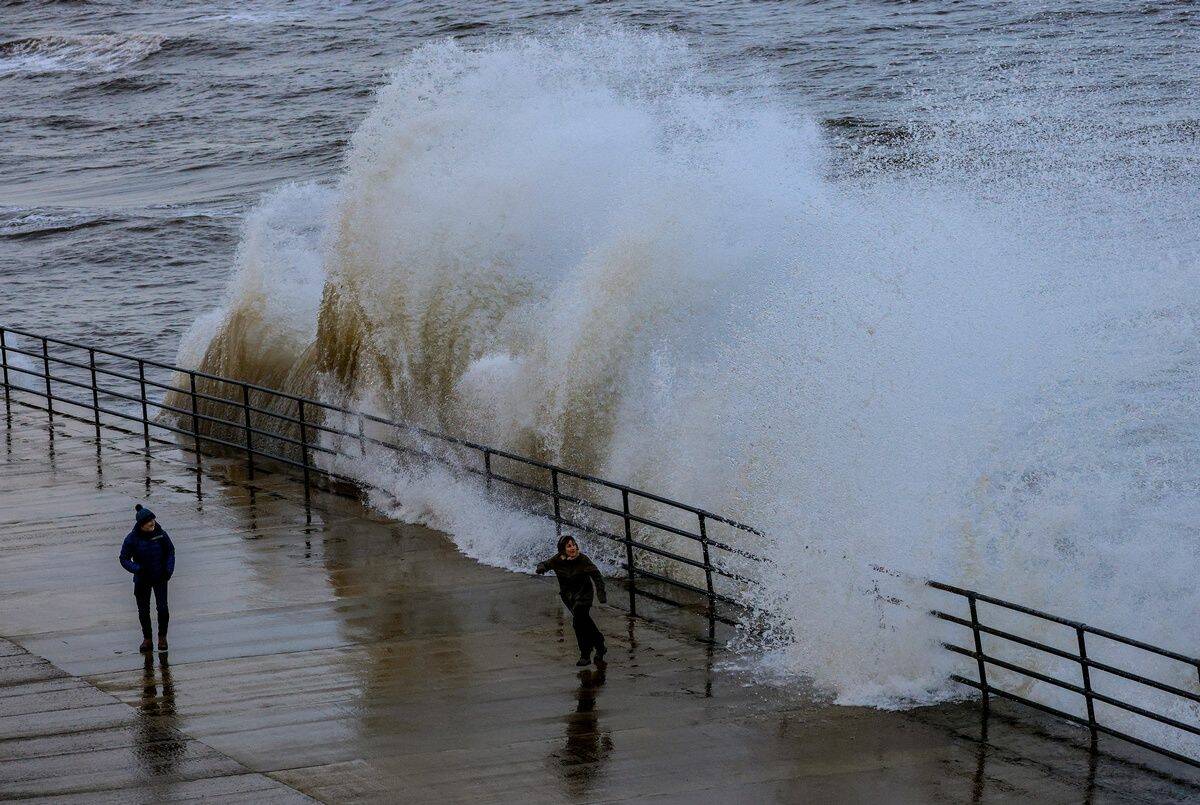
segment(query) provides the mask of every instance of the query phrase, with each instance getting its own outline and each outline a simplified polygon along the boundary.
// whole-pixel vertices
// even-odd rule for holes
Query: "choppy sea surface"
[[[774,561],[753,601],[787,626],[745,651],[775,676],[809,678],[844,702],[897,707],[956,695],[928,612],[927,576],[989,591],[1192,654],[1199,641],[1200,457],[1200,12],[1192,2],[1041,1],[873,2],[337,3],[0,3],[0,322],[348,401],[716,509],[765,529]],[[479,560],[521,570],[549,537],[467,484],[365,460],[340,470],[395,487],[399,516],[440,527]],[[1163,670],[1163,680],[1194,686],[1194,669]],[[1050,671],[1043,656],[1017,659]]]
[[[1070,169],[1087,170],[1091,160],[1118,161],[1136,179],[1195,179],[1200,54],[1197,11],[1189,2],[741,2],[467,3],[303,2],[6,2],[0,3],[0,279],[0,318],[10,324],[112,344],[139,354],[170,359],[186,326],[218,296],[229,274],[242,214],[261,194],[287,180],[335,177],[349,140],[391,69],[408,50],[433,40],[453,38],[468,46],[577,23],[612,21],[641,30],[678,34],[712,68],[708,76],[717,91],[750,96],[778,92],[799,112],[820,121],[835,147],[868,161],[904,153],[904,142],[927,127],[999,128],[1016,123],[1014,139],[978,138],[964,156],[977,165],[1038,145],[1045,115],[1054,117],[1054,134],[1088,145],[1094,135],[1104,141],[1103,153],[1053,154]],[[1180,239],[1188,241],[1196,221],[1179,220]]]

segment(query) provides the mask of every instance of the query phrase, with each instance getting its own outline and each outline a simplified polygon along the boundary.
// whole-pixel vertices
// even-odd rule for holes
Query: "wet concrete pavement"
[[[596,616],[611,645],[607,671],[574,668],[573,635],[554,594],[555,582],[478,565],[460,554],[443,534],[378,518],[348,498],[316,493],[307,512],[298,483],[266,474],[249,483],[239,462],[209,460],[200,487],[184,452],[160,446],[149,461],[139,454],[140,438],[106,432],[98,453],[87,426],[60,419],[51,433],[43,415],[14,408],[11,422],[0,420],[0,636],[0,708],[0,796],[67,796],[85,800],[158,801],[204,797],[251,801],[562,802],[1010,802],[1186,801],[1200,795],[1186,771],[1128,751],[1090,755],[1078,731],[1002,706],[986,724],[971,703],[896,713],[825,705],[804,694],[754,684],[731,667],[731,656],[694,638],[701,626],[674,612],[654,624],[602,607]],[[115,559],[137,501],[148,501],[178,547],[178,570],[171,584],[171,650],[147,661],[141,654],[130,580]]]

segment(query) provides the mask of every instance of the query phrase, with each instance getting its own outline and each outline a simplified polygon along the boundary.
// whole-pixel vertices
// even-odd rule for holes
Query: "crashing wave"
[[[186,337],[179,360],[215,373],[346,402],[721,510],[768,531],[775,561],[758,605],[785,616],[790,637],[765,647],[765,661],[790,675],[806,675],[844,701],[890,706],[952,694],[921,578],[940,577],[1179,647],[1197,642],[1200,628],[1171,614],[1200,608],[1190,557],[1200,456],[1192,391],[1200,380],[1197,263],[1172,254],[1162,231],[1180,219],[1170,192],[1122,194],[1094,171],[1065,174],[1009,163],[1006,183],[981,182],[953,158],[924,160],[925,172],[831,181],[819,128],[761,93],[747,100],[708,91],[703,68],[678,40],[617,29],[583,29],[556,36],[519,38],[473,50],[448,41],[418,48],[401,65],[354,136],[338,186],[291,185],[268,195],[248,218],[228,299]],[[492,516],[478,490],[377,465],[342,468],[394,488],[408,518],[439,524],[473,555],[517,568],[542,545],[545,533]]]

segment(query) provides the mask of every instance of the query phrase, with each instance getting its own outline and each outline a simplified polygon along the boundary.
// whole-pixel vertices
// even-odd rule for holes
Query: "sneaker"
[[[594,661],[597,667],[602,666],[606,664],[605,660],[606,650],[600,650],[595,653]]]
[[[158,651],[168,651],[168,644],[165,636],[160,636],[158,639]]]
[[[140,645],[139,651],[144,653],[149,652],[153,649],[153,643],[151,638],[145,638]]]
[[[586,656],[581,656],[577,662],[576,661],[576,666],[582,667],[590,664],[590,659]]]

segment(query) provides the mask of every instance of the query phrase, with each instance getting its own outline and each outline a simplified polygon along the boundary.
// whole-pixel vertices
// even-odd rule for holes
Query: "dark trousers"
[[[151,591],[154,595],[158,620],[158,632],[160,636],[166,636],[169,622],[168,597],[168,581],[164,578],[157,579],[135,579],[134,592],[140,622],[144,638],[150,639],[152,635],[151,622],[149,608]]]
[[[577,605],[571,609],[573,625],[580,651],[580,657],[589,657],[594,648],[600,655],[606,652],[604,637],[590,616],[590,604]]]

